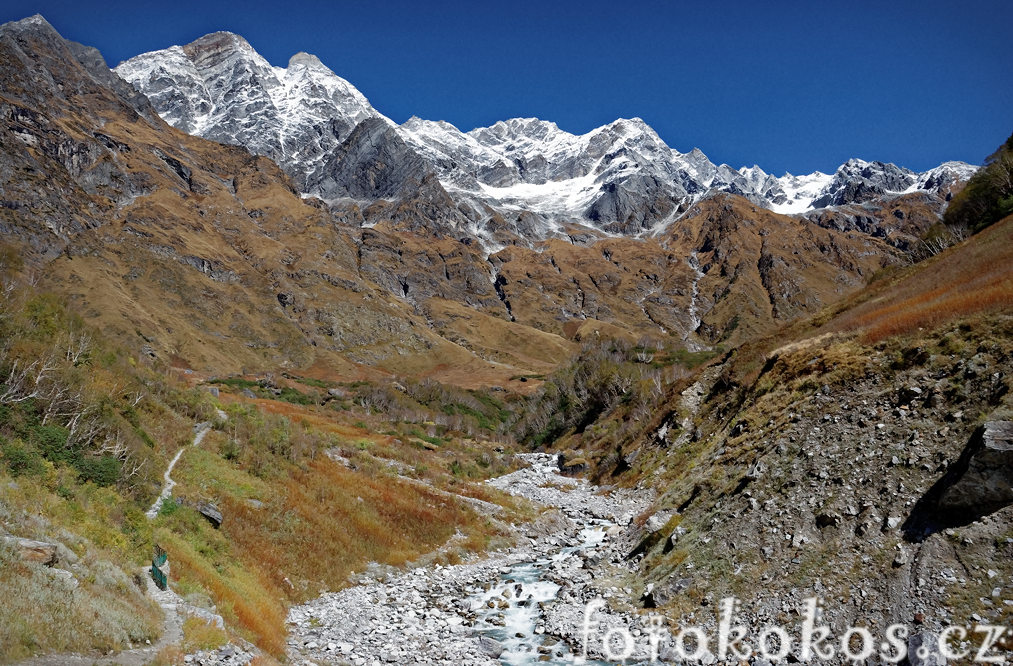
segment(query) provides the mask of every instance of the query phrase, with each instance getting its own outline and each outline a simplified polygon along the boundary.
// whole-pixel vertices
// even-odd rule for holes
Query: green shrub
[[[316,396],[303,393],[291,387],[284,387],[276,398],[293,404],[304,405],[314,405],[318,404],[319,400]]]
[[[80,478],[84,483],[90,481],[100,486],[107,486],[115,484],[119,478],[122,465],[118,459],[112,456],[107,455],[95,457],[91,456],[81,457],[74,466],[79,470]]]
[[[253,389],[261,387],[260,386],[259,382],[240,378],[213,378],[208,383],[222,385],[240,389],[247,388]]]
[[[30,429],[30,438],[32,442],[39,450],[45,458],[55,463],[73,463],[75,458],[74,452],[68,449],[67,445],[69,437],[69,432],[66,428],[50,425],[37,425]]]
[[[158,515],[162,517],[170,517],[178,511],[181,505],[171,496],[165,499],[159,508]]]
[[[36,476],[42,473],[44,469],[42,461],[38,455],[29,449],[19,440],[14,440],[0,445],[0,451],[8,469],[12,476]]]

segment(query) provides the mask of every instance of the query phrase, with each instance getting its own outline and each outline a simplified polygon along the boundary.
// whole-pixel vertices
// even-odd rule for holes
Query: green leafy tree
[[[999,149],[987,158],[985,164],[968,182],[964,189],[953,198],[944,215],[944,222],[949,226],[955,228],[966,228],[972,232],[976,232],[1013,213],[1013,134]]]

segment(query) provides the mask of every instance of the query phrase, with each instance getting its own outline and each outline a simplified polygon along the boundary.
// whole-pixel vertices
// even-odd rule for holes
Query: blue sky
[[[849,2],[750,2],[572,1],[291,2],[88,1],[6,0],[0,8],[0,22],[40,12],[67,38],[98,47],[111,65],[138,53],[187,42],[216,29],[240,33],[273,64],[284,65],[294,52],[309,51],[361,90],[378,110],[400,123],[412,115],[448,121],[465,130],[515,116],[538,116],[580,134],[619,117],[643,117],[669,145],[684,152],[699,146],[712,160],[737,166],[757,164],[774,174],[830,171],[850,157],[890,161],[921,171],[951,158],[978,163],[1013,132],[1013,3],[1008,0]]]

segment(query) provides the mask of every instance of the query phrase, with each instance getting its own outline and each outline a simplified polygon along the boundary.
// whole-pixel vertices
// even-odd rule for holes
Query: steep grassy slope
[[[52,651],[118,650],[160,636],[162,616],[133,582],[156,542],[170,554],[172,586],[193,605],[212,607],[225,618],[230,632],[253,641],[271,655],[282,656],[284,644],[286,605],[347,584],[352,573],[371,563],[398,565],[427,554],[452,560],[480,550],[501,532],[498,524],[474,509],[461,495],[504,504],[503,518],[518,520],[524,508],[471,482],[510,469],[511,461],[500,445],[468,437],[450,427],[422,423],[433,414],[414,400],[416,418],[402,411],[403,422],[386,421],[332,401],[325,407],[280,401],[309,395],[290,388],[277,400],[222,393],[219,402],[207,391],[180,382],[165,364],[125,353],[69,311],[59,298],[22,287],[3,289],[0,359],[0,524],[5,534],[58,544],[55,567],[21,561],[10,541],[0,538],[0,590],[16,599],[0,611],[0,662]],[[495,415],[504,409],[494,398],[430,386],[405,388],[424,401],[422,389],[477,417],[470,422],[483,430],[485,400]],[[167,461],[185,446],[173,476],[178,485],[153,522],[143,515],[159,488]],[[212,501],[226,516],[221,530],[214,529],[194,507]],[[196,421],[212,422],[214,428],[198,448],[189,446]]]

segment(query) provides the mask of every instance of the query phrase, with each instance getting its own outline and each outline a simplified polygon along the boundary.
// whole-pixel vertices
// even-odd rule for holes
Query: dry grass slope
[[[1013,217],[1008,217],[946,252],[881,281],[871,287],[868,299],[836,318],[829,326],[830,330],[859,332],[865,342],[872,343],[889,337],[935,327],[950,321],[983,313],[1013,310]]]

